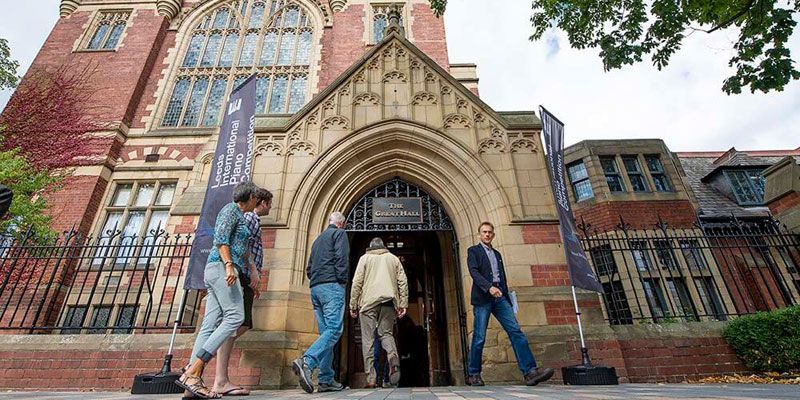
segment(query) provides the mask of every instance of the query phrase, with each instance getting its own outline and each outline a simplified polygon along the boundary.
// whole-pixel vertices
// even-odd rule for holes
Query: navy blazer
[[[473,306],[478,305],[484,305],[492,301],[493,297],[489,294],[489,290],[492,285],[493,277],[490,261],[481,243],[468,248],[467,261],[469,272],[473,280],[471,292],[471,303]],[[504,298],[510,302],[510,300],[502,256],[497,250],[493,249],[498,262],[498,267],[500,279],[500,283],[499,288],[503,293]]]

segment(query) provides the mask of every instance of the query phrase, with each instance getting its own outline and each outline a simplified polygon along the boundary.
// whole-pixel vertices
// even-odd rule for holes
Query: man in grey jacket
[[[340,212],[335,212],[330,215],[328,227],[317,237],[312,246],[306,273],[310,281],[312,304],[320,336],[308,349],[302,357],[292,361],[293,372],[298,376],[300,386],[308,393],[313,393],[314,387],[311,378],[313,369],[319,368],[319,392],[341,391],[344,387],[334,379],[334,372],[332,368],[333,348],[342,333],[345,302],[345,289],[348,279],[349,244],[346,232],[342,229],[345,224],[345,216]]]

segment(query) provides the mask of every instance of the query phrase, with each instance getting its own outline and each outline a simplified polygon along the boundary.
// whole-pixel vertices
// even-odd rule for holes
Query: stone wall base
[[[161,334],[130,335],[0,335],[0,389],[61,391],[66,390],[98,390],[121,391],[129,390],[135,374],[159,370],[169,342],[169,335]],[[615,367],[621,382],[678,382],[718,374],[747,372],[745,367],[721,337],[722,323],[616,326],[591,326],[587,328],[587,343],[593,363]],[[291,333],[253,331],[237,340],[231,362],[230,375],[234,382],[259,389],[293,388],[297,386],[289,364],[300,352],[298,337]],[[580,359],[580,347],[576,329],[571,326],[546,326],[526,330],[539,365],[559,368],[554,382],[561,383],[560,367],[577,364]],[[487,384],[519,384],[522,379],[506,336],[499,335],[497,347],[484,355],[483,377]],[[179,334],[177,339],[173,370],[177,370],[187,362],[195,335]],[[213,382],[214,370],[213,364],[206,373],[207,382]]]

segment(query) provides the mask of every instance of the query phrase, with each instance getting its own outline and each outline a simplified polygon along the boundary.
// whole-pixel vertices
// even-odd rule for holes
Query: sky
[[[586,139],[660,138],[674,151],[703,151],[737,149],[794,149],[800,147],[800,81],[792,81],[783,92],[727,95],[721,90],[722,82],[732,73],[728,64],[737,33],[730,30],[719,31],[712,35],[694,34],[687,39],[666,68],[660,71],[647,62],[604,73],[597,49],[577,50],[571,48],[563,33],[553,30],[538,42],[530,42],[530,1],[510,0],[451,0],[444,16],[450,63],[477,63],[481,99],[498,111],[537,110],[541,104],[564,122],[567,145]],[[38,0],[31,2],[0,0],[4,12],[0,16],[0,37],[9,39],[13,57],[20,62],[19,75],[24,74],[58,18],[58,0]],[[800,60],[800,25],[790,40],[794,60]],[[11,91],[0,91],[0,108],[5,107]]]

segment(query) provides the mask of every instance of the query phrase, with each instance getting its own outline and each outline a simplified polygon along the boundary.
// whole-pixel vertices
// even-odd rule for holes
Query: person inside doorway
[[[537,366],[525,335],[521,330],[512,308],[502,257],[499,251],[492,247],[492,242],[495,236],[494,225],[490,222],[482,222],[479,227],[480,243],[469,248],[467,260],[469,272],[473,280],[471,291],[471,303],[473,307],[474,325],[472,341],[469,355],[467,384],[473,386],[484,386],[481,374],[482,355],[490,314],[494,315],[508,335],[517,360],[518,366],[524,377],[525,385],[534,386],[551,378],[555,371],[551,368],[541,368]]]
[[[372,239],[366,253],[359,260],[352,283],[350,305],[351,316],[359,319],[362,336],[362,353],[364,357],[364,365],[367,370],[367,388],[376,388],[378,376],[373,362],[375,337],[376,332],[382,346],[387,353],[389,368],[389,380],[392,385],[397,385],[400,378],[400,360],[393,334],[396,319],[406,315],[408,304],[408,282],[400,260],[386,249],[381,238],[377,237]]]

